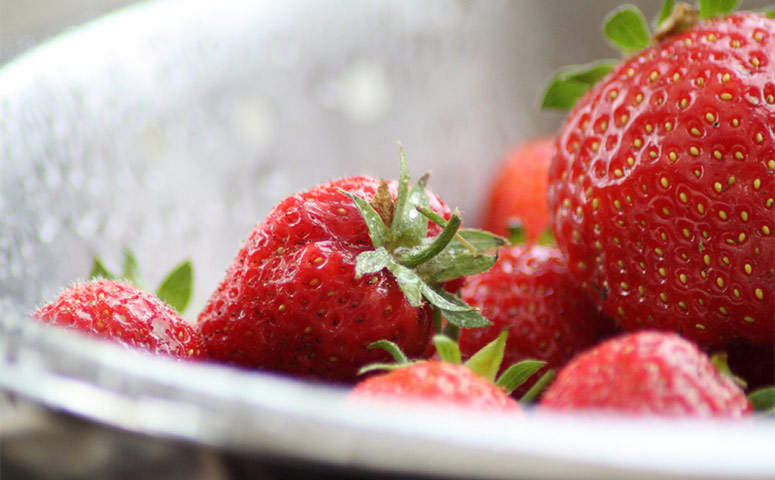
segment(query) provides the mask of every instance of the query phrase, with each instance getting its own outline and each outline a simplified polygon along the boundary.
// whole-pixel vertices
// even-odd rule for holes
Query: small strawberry
[[[426,176],[410,189],[407,165],[402,151],[400,182],[387,183],[368,177],[353,177],[332,181],[285,199],[255,228],[229,268],[224,280],[212,295],[199,318],[211,359],[252,368],[267,369],[299,376],[341,382],[355,382],[359,367],[385,359],[385,352],[371,351],[366,346],[381,339],[391,339],[410,355],[418,357],[427,350],[436,323],[440,323],[440,311],[450,321],[466,327],[489,324],[480,314],[442,288],[444,283],[464,275],[481,272],[492,265],[496,259],[478,252],[503,245],[503,240],[481,231],[459,230],[460,218],[425,188]]]
[[[378,364],[361,369],[363,373],[379,369],[387,369],[391,372],[370,377],[357,384],[348,396],[351,401],[364,402],[394,402],[427,404],[435,406],[462,408],[470,410],[521,413],[522,409],[509,393],[537,371],[545,363],[530,360],[512,366],[495,381],[496,374],[500,367],[507,336],[504,332],[474,355],[465,364],[461,364],[461,354],[454,341],[442,335],[433,337],[441,359],[410,363],[397,346],[388,342],[377,342],[371,346],[380,346],[389,351],[396,360],[396,364]]]
[[[352,399],[375,401],[404,401],[426,403],[484,411],[506,411],[516,413],[523,411],[518,403],[502,390],[464,366],[440,361],[429,361],[410,365],[378,376],[373,376],[356,385],[350,395]]]
[[[482,228],[496,234],[510,238],[515,231],[523,231],[527,241],[531,242],[536,240],[549,229],[550,219],[546,201],[546,194],[548,171],[553,152],[554,142],[551,137],[542,137],[515,146],[502,160],[492,181],[489,195],[485,210]]]
[[[751,413],[751,405],[743,392],[733,380],[718,371],[707,356],[692,343],[673,333],[650,331],[641,331],[608,340],[575,358],[563,368],[543,395],[541,408],[553,410],[592,410],[615,411],[628,414],[645,415],[718,417],[740,418]]]
[[[759,14],[739,13],[712,19],[712,7],[729,6],[730,2],[701,2],[700,21],[696,24],[696,13],[682,5],[673,16],[664,15],[657,43],[650,46],[646,26],[634,9],[625,7],[610,19],[605,30],[631,54],[579,99],[560,132],[550,173],[548,196],[556,243],[567,257],[570,271],[625,331],[648,328],[677,331],[706,348],[722,345],[735,337],[770,346],[775,340],[775,104],[775,20]],[[559,93],[590,86],[589,72],[567,71],[550,87],[545,104],[558,101]],[[593,77],[606,70],[597,64]]]
[[[203,341],[198,331],[179,317],[175,311],[161,300],[125,282],[106,279],[97,279],[89,282],[76,284],[68,288],[57,298],[36,311],[31,317],[44,323],[76,330],[131,347],[136,347],[152,353],[163,354],[182,359],[201,358],[204,351]]]
[[[545,369],[560,367],[577,354],[595,344],[613,332],[613,322],[602,314],[597,306],[569,274],[565,260],[555,247],[532,245],[519,245],[500,249],[497,264],[488,271],[469,277],[461,290],[462,300],[478,309],[494,325],[480,329],[465,329],[460,332],[459,344],[464,356],[470,355],[498,336],[501,331],[508,330],[510,334],[505,351],[505,365],[529,358],[547,361]],[[525,384],[518,394],[524,393],[529,385]]]

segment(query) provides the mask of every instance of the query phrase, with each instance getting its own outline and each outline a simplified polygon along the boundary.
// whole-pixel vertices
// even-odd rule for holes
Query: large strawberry
[[[719,417],[739,418],[750,413],[752,407],[745,395],[733,380],[719,372],[707,356],[692,343],[673,333],[649,331],[642,331],[621,336],[607,341],[575,358],[563,368],[543,396],[541,403],[542,408],[553,410],[583,410],[614,411],[627,414],[646,415]]]
[[[107,279],[97,279],[89,282],[76,284],[68,288],[57,298],[35,312],[33,318],[44,323],[77,330],[94,336],[153,353],[163,354],[183,359],[201,358],[205,350],[199,331],[180,318],[174,310],[161,300],[125,282]]]
[[[553,151],[554,138],[549,137],[541,137],[517,145],[503,158],[491,183],[483,219],[482,228],[502,236],[512,237],[513,233],[521,231],[528,241],[535,241],[549,228],[550,218],[546,203],[547,174]]]
[[[606,30],[634,53],[585,93],[567,119],[558,138],[550,175],[548,196],[556,241],[568,258],[570,270],[624,329],[656,328],[677,331],[707,348],[737,337],[770,346],[775,340],[775,109],[775,20],[759,14],[741,13],[695,22],[691,11],[684,6],[663,22],[656,44],[638,51],[649,40],[643,24],[638,28],[634,10],[623,9],[608,22]],[[564,73],[565,89],[554,89],[555,94],[581,87],[590,80],[578,71]],[[722,2],[702,2],[704,9]],[[709,17],[713,12],[704,10],[700,17]]]
[[[568,273],[566,261],[555,247],[532,245],[519,245],[500,249],[497,264],[488,271],[469,277],[461,290],[462,300],[479,308],[481,312],[494,325],[480,329],[465,329],[460,332],[459,345],[464,356],[469,356],[497,337],[504,330],[511,332],[505,349],[504,366],[529,358],[547,361],[545,369],[561,367],[575,355],[597,343],[613,331],[613,322],[601,313],[596,305]],[[526,384],[516,394],[522,394],[530,384]]]
[[[543,366],[545,362],[528,360],[512,365],[501,375],[496,376],[504,357],[504,350],[507,340],[507,332],[503,332],[473,355],[465,363],[461,363],[461,353],[454,341],[443,335],[437,335],[433,338],[440,358],[429,361],[409,362],[404,354],[396,345],[386,341],[375,342],[371,347],[383,347],[393,355],[396,363],[371,365],[362,369],[361,373],[381,369],[391,370],[387,373],[368,378],[357,384],[348,396],[352,401],[365,402],[429,404],[435,406],[462,408],[469,410],[521,413],[521,406],[508,395]]]
[[[478,231],[458,230],[461,219],[425,188],[426,176],[410,189],[404,154],[399,182],[386,183],[370,177],[354,177],[331,181],[285,199],[253,230],[199,317],[211,359],[248,367],[279,371],[299,376],[342,382],[355,382],[359,367],[383,360],[385,352],[368,350],[367,345],[382,339],[392,340],[410,356],[418,357],[427,352],[430,339],[443,311],[444,317],[461,326],[480,326],[488,323],[483,317],[442,288],[444,282],[491,267],[496,259],[478,252],[502,245],[502,239]]]

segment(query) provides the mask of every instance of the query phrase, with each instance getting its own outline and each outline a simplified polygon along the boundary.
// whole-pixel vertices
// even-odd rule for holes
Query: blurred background
[[[194,257],[197,274],[193,313],[211,292],[251,226],[284,196],[337,176],[364,174],[392,177],[397,173],[397,139],[406,147],[414,177],[432,168],[431,188],[452,205],[460,205],[468,224],[476,224],[491,173],[504,153],[516,142],[555,131],[563,115],[538,110],[538,95],[552,73],[562,66],[618,56],[601,35],[601,21],[621,0],[278,1],[190,0],[141,2],[156,7],[142,10],[129,0],[0,0],[0,63],[8,66],[0,105],[0,315],[23,314],[87,272],[94,255],[100,255],[115,270],[126,244],[135,249],[148,284],[157,285],[162,274],[184,257]],[[340,478],[309,466],[256,457],[234,459],[214,449],[124,433],[4,396],[0,399],[1,478],[183,478],[215,480],[226,478]],[[124,8],[134,11],[134,20],[96,29],[89,21]],[[92,32],[43,51],[34,47],[83,28]],[[648,19],[657,15],[662,0],[636,0]],[[41,369],[60,360],[41,351],[33,359]],[[772,5],[772,0],[750,1],[744,7]]]

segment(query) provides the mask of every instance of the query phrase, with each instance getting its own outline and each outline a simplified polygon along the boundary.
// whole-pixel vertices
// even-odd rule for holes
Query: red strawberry
[[[546,201],[547,175],[553,152],[553,138],[543,137],[515,146],[501,162],[492,183],[483,221],[483,228],[496,234],[508,237],[514,228],[523,228],[527,241],[534,241],[550,227],[550,219]]]
[[[86,283],[77,284],[67,289],[56,299],[33,314],[33,318],[45,323],[77,330],[131,347],[136,347],[154,353],[164,354],[183,359],[201,357],[204,351],[202,339],[199,332],[179,317],[174,310],[157,298],[127,283],[113,280],[100,279]]]
[[[571,271],[625,330],[652,328],[676,331],[706,347],[722,344],[737,336],[761,345],[775,343],[775,96],[775,20],[751,13],[738,13],[727,17],[703,21],[628,58],[583,96],[566,121],[559,136],[550,173],[548,199],[554,218],[553,229],[559,247],[567,256]]]
[[[721,374],[711,363],[709,358],[690,342],[672,333],[642,331],[609,340],[575,358],[563,368],[542,397],[541,407],[553,410],[603,410],[642,415],[721,417],[740,418],[750,413],[751,407],[745,395],[732,379]]]
[[[464,356],[471,355],[498,336],[502,330],[509,330],[503,365],[508,365],[529,358],[546,361],[545,370],[562,366],[575,355],[597,343],[614,329],[612,321],[600,313],[599,309],[568,273],[567,265],[559,251],[554,247],[531,245],[520,245],[500,250],[497,264],[488,271],[468,278],[460,293],[464,301],[479,308],[482,314],[492,322],[492,326],[480,329],[463,329],[459,337],[459,345]],[[526,383],[516,394],[522,395],[530,385]]]
[[[425,353],[434,330],[432,307],[453,310],[447,314],[481,325],[487,322],[468,306],[440,288],[442,282],[489,267],[495,259],[469,251],[453,238],[461,219],[425,189],[425,177],[410,190],[404,157],[400,183],[388,185],[372,178],[356,177],[333,181],[285,199],[255,228],[228,270],[226,277],[211,297],[199,318],[211,358],[248,367],[286,372],[298,376],[344,382],[354,382],[360,366],[384,360],[385,352],[367,350],[370,343],[384,339],[392,340],[409,355],[418,357]],[[417,211],[416,206],[445,226],[443,230]],[[489,246],[503,244],[499,240]]]
[[[508,333],[503,331],[491,342],[485,345],[462,364],[461,353],[457,343],[445,335],[435,335],[432,341],[438,352],[438,358],[428,362],[423,361],[411,363],[397,345],[388,341],[375,342],[369,348],[383,348],[393,356],[395,363],[370,365],[361,369],[360,373],[386,369],[393,371],[361,381],[350,394],[350,398],[359,401],[388,401],[426,403],[436,406],[457,407],[478,410],[522,412],[519,404],[508,395],[545,365],[543,361],[527,360],[509,366],[502,375],[497,375],[503,360]]]
[[[409,365],[384,374],[373,376],[357,384],[348,396],[355,401],[389,401],[423,403],[439,406],[463,408],[479,411],[499,411],[515,413],[521,413],[521,407],[509,395],[489,381],[464,366],[440,361],[429,361]]]

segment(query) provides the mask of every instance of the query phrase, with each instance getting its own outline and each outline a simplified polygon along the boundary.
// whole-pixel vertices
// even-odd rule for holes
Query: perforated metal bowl
[[[399,411],[342,405],[342,390],[270,375],[211,365],[184,364],[143,355],[26,321],[29,311],[87,272],[95,253],[115,267],[125,245],[134,248],[149,284],[156,284],[165,269],[189,256],[197,269],[194,313],[214,287],[252,225],[286,195],[337,176],[363,174],[394,178],[397,168],[396,139],[404,142],[414,176],[432,169],[431,187],[449,203],[461,206],[468,224],[475,224],[492,167],[512,142],[555,129],[560,117],[537,111],[536,94],[547,75],[558,66],[610,55],[594,27],[615,2],[425,2],[283,1],[246,2],[154,1],[127,9],[54,39],[0,68],[0,388],[3,392],[2,463],[6,473],[92,477],[131,472],[147,477],[216,478],[303,470],[308,476],[387,475],[500,478],[680,478],[775,478],[775,425],[769,421],[737,423],[548,416],[531,413],[520,419],[420,411]],[[75,447],[80,456],[64,458]]]

